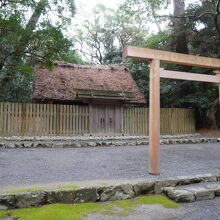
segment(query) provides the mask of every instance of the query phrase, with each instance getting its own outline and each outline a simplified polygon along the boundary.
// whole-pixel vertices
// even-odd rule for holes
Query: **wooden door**
[[[115,106],[109,106],[111,105],[107,106],[106,107],[106,133],[115,133],[115,123],[116,125],[115,116]]]
[[[121,106],[102,104],[91,105],[91,127],[92,133],[105,134],[117,134],[121,133]]]
[[[106,113],[105,108],[103,105],[92,105],[91,118],[92,129],[92,133],[101,133],[105,132],[105,122],[106,124],[105,117]]]

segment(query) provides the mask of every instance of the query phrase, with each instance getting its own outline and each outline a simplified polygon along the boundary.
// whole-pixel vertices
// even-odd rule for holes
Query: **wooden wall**
[[[32,104],[10,103],[4,103],[0,102],[0,136],[68,136],[89,134],[92,133],[90,124],[89,106],[85,105],[67,105],[45,104]],[[191,133],[195,132],[195,126],[194,111],[190,109],[161,109],[161,134],[178,134]],[[121,123],[122,124],[121,133],[129,135],[144,135],[148,134],[148,109],[143,107],[123,107]]]

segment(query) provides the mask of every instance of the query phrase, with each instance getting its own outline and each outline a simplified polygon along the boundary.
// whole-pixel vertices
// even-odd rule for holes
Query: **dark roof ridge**
[[[55,66],[60,67],[65,67],[63,68],[67,67],[71,68],[86,69],[98,69],[103,70],[101,69],[106,70],[106,69],[113,70],[124,70],[128,71],[128,69],[122,64],[84,64],[86,65],[80,64],[64,63],[57,62],[56,64],[55,62]]]

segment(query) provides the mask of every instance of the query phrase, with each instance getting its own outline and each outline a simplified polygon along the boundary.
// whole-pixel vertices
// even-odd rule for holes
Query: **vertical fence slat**
[[[24,104],[23,107],[24,111],[23,116],[24,114],[23,118],[24,116],[25,131],[24,130],[25,136],[28,136],[29,132],[28,133],[29,127],[29,104]]]
[[[4,117],[4,103],[1,102],[0,105],[0,131],[3,136],[4,134],[4,129],[3,125]]]
[[[56,129],[57,131],[56,125],[57,127],[56,118],[56,111],[57,105],[54,104],[53,107],[53,111],[52,109],[53,115],[53,120],[52,118],[53,122],[53,135],[56,135]]]
[[[3,127],[3,115],[4,117],[3,113],[4,115],[3,110],[3,104],[1,101],[0,106],[0,134],[3,134],[3,130],[4,132]]]
[[[76,135],[76,127],[75,120],[76,122],[75,114],[76,116],[75,111],[76,109],[75,104],[72,109],[72,116],[73,114],[72,118],[73,116],[72,120],[73,132],[74,135]]]
[[[70,108],[69,112],[70,110],[69,114],[70,113],[69,117],[70,125],[70,134],[69,132],[70,136],[74,134],[73,125],[73,105],[70,105],[69,108]]]
[[[7,103],[4,103],[4,111],[3,109],[4,115],[4,119],[3,117],[4,121],[3,119],[3,125],[4,135],[8,136],[7,131]]]

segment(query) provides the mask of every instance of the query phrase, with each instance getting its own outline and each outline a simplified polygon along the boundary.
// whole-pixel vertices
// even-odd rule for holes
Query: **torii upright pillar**
[[[149,106],[149,110],[150,108],[149,115],[149,173],[153,175],[159,175],[160,173],[160,75],[159,71],[160,67],[160,60],[156,59],[153,59],[150,63],[150,87]]]
[[[218,85],[219,99],[219,107],[220,105],[220,83],[219,81]],[[218,69],[217,72],[217,74],[216,74],[219,78],[220,80],[220,69]]]

